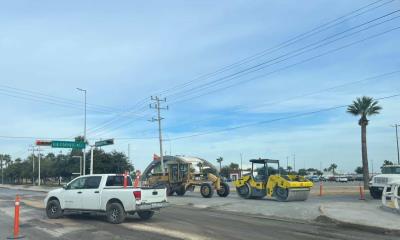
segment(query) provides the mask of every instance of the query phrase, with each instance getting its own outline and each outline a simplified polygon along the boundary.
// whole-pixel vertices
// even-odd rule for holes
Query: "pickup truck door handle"
[[[80,194],[83,192],[80,191],[76,193]]]
[[[99,193],[99,191],[95,191],[94,193]]]

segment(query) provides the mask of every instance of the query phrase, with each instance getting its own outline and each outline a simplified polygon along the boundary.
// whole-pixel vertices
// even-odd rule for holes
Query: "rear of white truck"
[[[168,205],[167,200],[166,188],[155,189],[157,188],[133,188],[128,186],[127,188],[104,188],[101,195],[101,210],[106,212],[107,219],[109,222],[117,224],[123,222],[127,214],[131,215],[138,214],[139,217],[144,220],[150,219],[154,214],[155,211],[165,207]]]

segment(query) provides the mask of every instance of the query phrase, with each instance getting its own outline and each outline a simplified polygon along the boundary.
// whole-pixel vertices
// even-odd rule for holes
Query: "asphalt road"
[[[83,215],[73,214],[57,220],[51,220],[46,217],[43,209],[35,208],[22,204],[21,213],[21,233],[25,235],[27,239],[133,239],[283,239],[287,240],[340,239],[365,239],[384,240],[398,239],[398,236],[393,236],[342,227],[327,223],[294,221],[271,219],[256,215],[239,214],[208,209],[193,209],[187,206],[171,206],[161,211],[148,221],[143,221],[135,216],[127,218],[125,223],[118,225],[113,225],[106,222],[104,216],[100,214],[94,215]],[[40,201],[44,198],[44,194],[35,192],[0,189],[0,239],[4,239],[12,233],[13,211],[13,199],[18,192],[24,200]]]

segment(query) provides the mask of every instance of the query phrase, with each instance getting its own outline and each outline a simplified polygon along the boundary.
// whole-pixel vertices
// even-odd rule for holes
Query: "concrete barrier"
[[[400,181],[395,181],[397,182],[392,182],[385,186],[383,190],[382,198],[382,202],[383,206],[394,209],[399,210],[400,210],[400,198],[399,193],[400,185]]]

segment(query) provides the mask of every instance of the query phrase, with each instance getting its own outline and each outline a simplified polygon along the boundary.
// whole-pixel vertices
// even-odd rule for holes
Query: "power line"
[[[241,77],[247,74],[252,73],[288,60],[328,45],[338,41],[352,36],[359,33],[370,29],[374,27],[379,26],[389,21],[399,18],[400,16],[396,16],[392,18],[378,23],[367,27],[357,31],[343,36],[335,39],[335,37],[342,35],[342,34],[381,19],[400,12],[400,10],[397,10],[390,13],[384,15],[351,28],[345,30],[339,33],[334,34],[321,40],[305,46],[290,52],[268,60],[231,74],[223,77],[198,86],[191,89],[185,94],[184,94],[179,97],[191,95],[194,92],[199,92],[205,90],[209,88],[214,87]],[[322,42],[333,38],[333,40],[324,43]],[[174,95],[170,95],[167,97],[171,97]]]
[[[245,82],[249,82],[278,72],[309,62],[313,60],[321,57],[341,50],[364,42],[378,37],[387,34],[396,30],[400,29],[400,27],[395,27],[384,31],[356,41],[341,46],[313,56],[295,63],[286,66],[257,76],[253,77],[249,79],[237,82],[227,86],[224,86],[220,88],[204,93],[185,99],[178,100],[174,102],[174,101],[170,104],[175,104],[179,102],[189,101],[190,100],[210,94],[236,86]],[[286,60],[285,58],[277,63],[282,62]]]
[[[342,84],[326,88],[321,89],[298,95],[287,97],[287,98],[271,102],[267,102],[256,105],[237,105],[233,107],[232,106],[234,112],[238,112],[245,108],[248,109],[248,108],[255,109],[265,106],[270,106],[279,104],[285,102],[301,98],[311,96],[325,92],[326,92],[357,84],[371,81],[375,80],[379,80],[386,77],[391,77],[395,76],[400,73],[400,70],[396,70],[394,71],[388,72],[373,76],[354,81],[349,82]],[[190,124],[197,123],[216,119],[219,117],[214,117],[212,118],[208,118],[204,120],[193,121],[181,122],[179,124],[180,127]],[[166,127],[168,128],[163,128],[166,130],[173,128],[171,127]]]
[[[82,102],[77,100],[60,97],[55,96],[36,91],[33,91],[19,88],[13,87],[6,85],[0,85],[0,89],[13,92],[17,94],[27,95],[31,96],[38,97],[49,100],[72,105],[76,106],[80,106],[84,103]],[[111,107],[102,105],[87,103],[87,105],[93,107],[93,108],[97,108],[101,110],[115,111],[119,111],[121,110],[113,107]]]
[[[282,117],[269,120],[262,121],[246,124],[241,125],[232,127],[224,128],[212,131],[209,131],[201,133],[183,136],[169,139],[169,141],[173,141],[176,140],[189,138],[206,135],[229,131],[259,125],[281,121],[291,119],[293,119],[310,115],[313,115],[318,113],[330,111],[350,106],[347,104],[345,105],[340,105],[327,108],[308,112],[296,114],[294,114],[290,116]],[[388,99],[400,96],[400,94],[394,94],[396,95],[392,95],[375,99],[376,100],[381,100]]]
[[[310,30],[295,36],[275,46],[262,51],[251,56],[245,58],[211,73],[205,74],[190,81],[176,86],[163,91],[158,92],[158,94],[163,94],[167,92],[171,91],[177,88],[182,88],[187,86],[203,78],[207,79],[219,73],[224,72],[240,65],[245,64],[258,58],[261,56],[264,56],[271,51],[275,51],[285,47],[289,46],[307,38],[315,35],[319,33],[327,30],[333,27],[369,12],[386,5],[394,1],[392,0],[385,2],[377,6],[373,6],[385,1],[383,0],[379,0],[363,6],[339,17],[318,26]],[[122,114],[119,114],[112,119],[103,123],[102,122],[102,126],[106,126],[116,121]],[[139,106],[145,103],[146,97],[137,103],[134,107]],[[352,15],[356,13],[359,14]]]
[[[345,33],[369,24],[399,12],[400,10],[396,10],[389,13],[363,23],[327,37],[319,41],[309,44],[294,51],[285,54],[267,61],[248,68],[205,84],[201,85],[200,84],[200,88],[193,88],[186,93],[180,96],[181,98],[208,88],[213,87],[232,80],[236,78],[241,77],[246,74],[252,73],[282,62],[309,52],[330,44],[340,40],[354,35],[393,20],[399,18],[400,16],[396,16],[392,18],[367,27],[352,33],[343,36],[335,39],[335,37],[339,36]],[[175,100],[170,104],[176,104],[176,103],[190,100],[212,93],[225,89],[225,87],[221,87],[223,88],[216,89],[210,92],[207,92],[187,99]],[[118,119],[114,119],[99,128],[104,129]],[[237,85],[244,82],[240,80],[240,82],[227,87],[229,88]],[[116,127],[117,129],[127,125],[123,123]],[[321,43],[330,39],[334,39],[333,40],[321,44]],[[355,44],[345,45],[346,48]],[[306,62],[317,57],[304,61]],[[316,57],[322,56],[327,54],[323,54]],[[335,50],[333,51],[339,50],[343,48],[341,48]],[[168,97],[174,96],[173,94]],[[359,41],[354,43],[360,43]],[[272,64],[264,65],[268,63]],[[314,48],[307,49],[311,47]],[[291,66],[298,65],[295,64]],[[373,36],[369,38],[373,38]],[[250,80],[254,80],[254,78]],[[330,53],[331,51],[327,52]]]
[[[388,4],[395,0],[391,0],[386,2],[382,4],[366,10],[356,15],[352,16],[351,15],[383,1],[384,0],[379,0],[361,7],[346,14],[342,16],[328,22],[320,25],[310,30],[303,33],[297,35],[283,42],[272,47],[238,61],[234,63],[220,69],[216,71],[206,74],[200,76],[188,82],[184,83],[163,91],[159,92],[159,94],[163,94],[169,91],[185,87],[197,81],[205,78],[206,79],[215,75],[222,72],[233,69],[233,68],[250,62],[261,57],[274,52],[281,49],[292,45],[300,41],[317,34],[327,30],[340,24],[362,15],[368,12]]]

